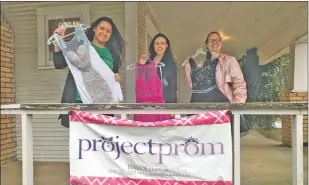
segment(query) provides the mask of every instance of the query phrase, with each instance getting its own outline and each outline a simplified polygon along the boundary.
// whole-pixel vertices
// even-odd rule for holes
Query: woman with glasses
[[[205,61],[204,61],[199,68],[193,58],[189,58],[189,62],[186,63],[185,67],[185,71],[188,85],[192,88],[192,94],[190,102],[193,103],[209,102],[210,103],[226,102],[237,103],[245,103],[247,98],[247,94],[246,83],[243,74],[236,58],[232,56],[226,55],[221,53],[222,44],[222,38],[218,32],[212,32],[208,34],[206,39],[205,44],[207,52]],[[243,121],[241,125],[241,132],[246,133],[249,129],[247,125]]]

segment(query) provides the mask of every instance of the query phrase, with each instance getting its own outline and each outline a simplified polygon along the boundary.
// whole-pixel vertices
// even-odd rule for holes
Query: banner
[[[89,112],[79,111],[74,110],[71,115],[70,130],[70,183],[73,185],[232,185],[232,149],[230,117],[227,110],[212,112],[157,122],[142,122],[106,116]]]

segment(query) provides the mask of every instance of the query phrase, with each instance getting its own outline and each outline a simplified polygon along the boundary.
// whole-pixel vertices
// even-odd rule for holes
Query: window
[[[59,23],[63,21],[67,22],[69,25],[73,25],[80,24],[80,17],[76,16],[78,17],[62,19],[50,19],[46,22],[48,22],[48,33],[47,38],[48,38],[53,35],[54,30],[57,28]],[[47,62],[53,61],[53,57],[52,53],[54,49],[54,47],[52,44],[46,47],[48,47],[47,60],[48,58]],[[70,28],[66,29],[65,35],[69,34],[74,32],[74,28]],[[64,41],[68,42],[69,41],[73,38],[74,34],[72,34],[65,38],[64,37]],[[51,63],[47,63],[48,65]]]
[[[38,69],[45,69],[54,68],[52,55],[53,49],[53,45],[48,46],[47,43],[48,38],[53,34],[53,32],[58,26],[60,22],[64,21],[71,25],[75,25],[80,23],[85,24],[90,24],[90,10],[89,5],[67,5],[69,6],[46,7],[37,9],[37,26],[38,46],[37,44],[38,50]],[[74,32],[74,28],[68,28],[64,34],[67,34]],[[71,35],[63,40],[70,41],[74,35]]]

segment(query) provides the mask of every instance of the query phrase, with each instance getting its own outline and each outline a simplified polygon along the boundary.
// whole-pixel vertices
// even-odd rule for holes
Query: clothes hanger
[[[194,58],[192,59],[196,58],[199,54],[202,54],[206,56],[206,53],[203,48],[198,48],[200,49],[197,49],[196,53],[189,58]],[[183,62],[182,66],[183,66],[190,60],[187,59]]]
[[[71,28],[75,28],[77,26],[75,25],[69,25],[68,23],[64,22],[63,23],[62,21],[61,26],[63,29]],[[47,43],[49,45],[53,43],[54,45],[55,41],[56,43],[55,36],[54,34],[56,34],[55,32],[50,38],[49,36],[49,40],[48,38]],[[91,26],[85,26],[87,25],[80,24],[80,25],[84,31],[85,30],[87,29]],[[63,38],[65,38],[71,35],[75,34],[75,31],[62,37]]]
[[[126,69],[128,70],[132,70],[139,67],[136,67],[136,64],[135,64],[130,64],[129,67],[128,65]],[[157,65],[157,67],[165,67],[165,64],[161,62],[160,61]]]

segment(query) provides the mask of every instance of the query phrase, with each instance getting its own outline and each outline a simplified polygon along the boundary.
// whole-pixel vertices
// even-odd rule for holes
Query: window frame
[[[89,25],[90,23],[90,8],[89,4],[81,4],[79,5],[73,5],[57,6],[45,7],[37,8],[37,40],[38,58],[37,56],[38,62],[38,69],[54,69],[53,61],[48,61],[49,55],[48,57],[49,54],[47,42],[48,36],[48,22],[49,20],[56,19],[55,15],[59,15],[59,18],[72,18],[79,17],[81,23]]]

